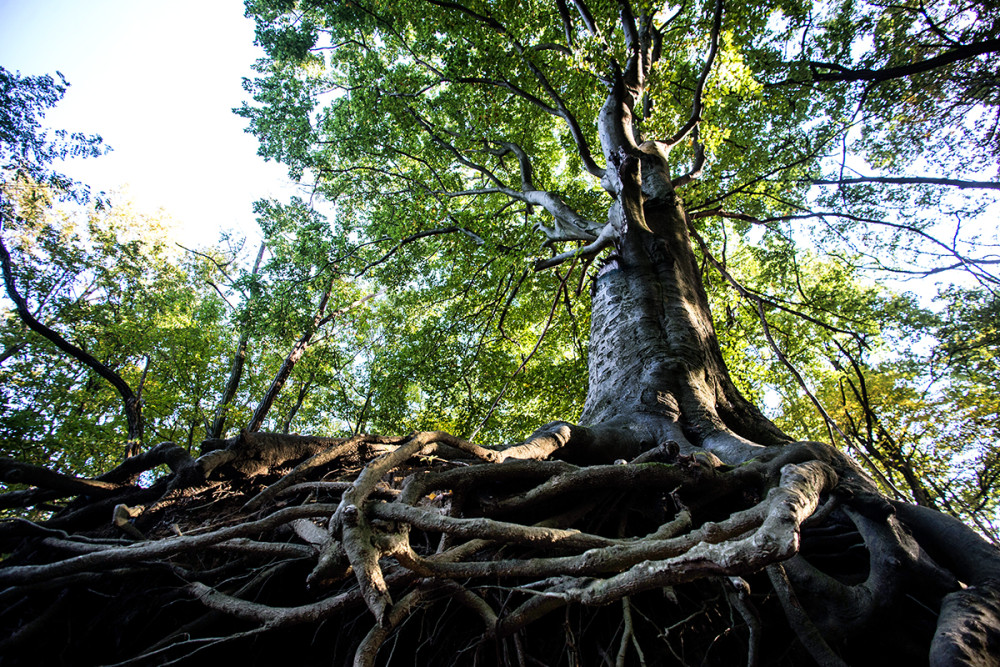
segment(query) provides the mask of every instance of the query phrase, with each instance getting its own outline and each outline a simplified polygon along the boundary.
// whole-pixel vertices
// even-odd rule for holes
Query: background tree
[[[91,473],[104,471],[122,456],[124,437],[147,432],[151,438],[191,443],[196,425],[201,440],[201,406],[214,392],[211,382],[224,339],[221,300],[183,270],[179,248],[167,243],[167,229],[161,220],[137,214],[124,203],[94,212],[57,208],[52,200],[54,195],[35,186],[24,191],[3,233],[10,250],[4,265],[31,318],[99,364],[104,375],[27,326],[18,312],[7,310],[0,333],[9,354],[0,367],[4,410],[0,416],[5,455],[40,464],[57,460],[69,470]],[[108,373],[128,391],[124,394],[104,377]],[[122,409],[123,398],[137,407],[131,412]],[[11,188],[4,192],[10,203]]]
[[[267,220],[290,246],[288,311],[309,330],[334,286],[382,295],[356,331],[377,343],[342,356],[357,416],[352,431],[400,423],[408,416],[470,436],[557,418],[515,446],[485,447],[441,431],[334,439],[251,432],[207,442],[196,460],[168,442],[96,480],[45,476],[43,469],[11,466],[41,487],[89,490],[42,525],[11,521],[5,536],[23,540],[0,574],[24,609],[7,615],[13,646],[71,613],[67,599],[157,592],[155,619],[99,606],[109,628],[76,641],[107,663],[283,655],[294,645],[330,661],[371,664],[405,655],[408,662],[759,664],[916,662],[988,665],[1000,631],[997,549],[939,508],[961,497],[933,487],[933,477],[962,480],[919,448],[949,434],[912,436],[897,425],[947,397],[939,366],[926,371],[891,353],[893,343],[939,327],[953,366],[989,370],[988,364],[960,365],[952,336],[991,307],[936,320],[909,299],[867,284],[867,269],[930,274],[961,266],[986,294],[993,289],[992,258],[913,204],[931,202],[931,188],[995,189],[954,170],[945,178],[895,175],[937,159],[935,151],[897,150],[919,132],[940,149],[954,135],[982,142],[981,127],[956,126],[941,108],[958,108],[984,89],[969,82],[994,66],[991,9],[954,6],[686,4],[672,11],[642,2],[428,2],[249,2],[269,57],[250,89],[258,105],[243,108],[267,155],[284,161],[332,205],[329,227],[298,201]],[[755,405],[784,397],[775,419],[827,434],[830,444],[792,439]],[[164,461],[173,472],[146,488],[120,482],[125,471]],[[948,214],[975,215],[990,201],[939,196]],[[875,481],[832,445],[845,444],[870,461]],[[904,409],[913,387],[929,379],[938,384]],[[102,532],[93,517],[113,505],[115,521]],[[78,556],[36,556],[39,541]],[[923,93],[899,101],[891,87],[913,85]],[[918,195],[896,194],[903,180],[915,181]],[[113,530],[144,542],[122,547]],[[836,179],[833,195],[809,190]],[[959,512],[977,513],[974,493]],[[886,498],[897,489],[917,505]]]

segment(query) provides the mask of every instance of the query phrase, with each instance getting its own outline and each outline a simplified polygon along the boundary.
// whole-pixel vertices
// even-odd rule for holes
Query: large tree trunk
[[[591,459],[629,459],[663,442],[674,441],[686,455],[700,448],[711,452],[727,463],[737,464],[756,456],[762,447],[791,441],[736,389],[721,353],[701,275],[688,230],[689,220],[667,174],[665,159],[657,151],[639,152],[640,158],[627,157],[619,161],[617,200],[611,208],[610,222],[618,231],[614,254],[605,262],[594,287],[588,364],[589,387],[581,422],[591,428],[582,456]]]
[[[623,428],[638,429],[635,446],[644,450],[669,439],[677,442],[685,453],[703,447],[731,464],[753,457],[756,448],[790,440],[739,393],[730,378],[718,344],[700,274],[681,215],[664,216],[671,224],[664,237],[631,226],[597,279],[593,302],[589,366],[590,385],[581,422],[593,425],[621,424]]]
[[[664,441],[675,441],[686,454],[699,447],[712,453],[734,465],[755,456],[760,447],[790,440],[741,395],[731,380],[720,350],[702,280],[687,227],[690,222],[670,175],[669,151],[697,127],[701,110],[700,90],[714,57],[714,46],[696,92],[693,115],[676,136],[666,141],[643,141],[635,121],[637,104],[646,94],[647,75],[658,55],[652,33],[645,29],[628,36],[630,56],[622,72],[618,72],[598,118],[599,138],[607,166],[601,183],[613,199],[607,227],[613,231],[615,250],[598,277],[593,298],[589,364],[589,389],[581,421],[595,430],[594,444],[616,456],[635,455]],[[717,9],[715,34],[721,10]],[[624,25],[632,19],[623,14]]]

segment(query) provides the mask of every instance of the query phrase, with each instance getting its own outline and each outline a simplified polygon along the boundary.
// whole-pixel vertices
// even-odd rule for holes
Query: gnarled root
[[[937,664],[991,664],[1000,620],[996,552],[963,526],[927,510],[891,505],[838,453],[814,442],[764,449],[759,457],[737,466],[666,440],[616,464],[586,465],[542,458],[594,444],[601,431],[554,422],[524,443],[501,450],[485,448],[441,432],[416,433],[406,438],[296,439],[253,435],[211,446],[200,459],[175,457],[176,471],[153,485],[152,498],[120,515],[144,540],[130,544],[108,518],[88,531],[66,530],[21,519],[3,524],[14,553],[0,570],[3,628],[23,646],[39,635],[38,623],[87,623],[79,611],[107,596],[161,596],[155,623],[105,607],[99,616],[117,618],[125,629],[75,637],[76,651],[96,651],[94,661],[137,663],[204,658],[216,651],[277,651],[294,637],[307,637],[306,644],[367,666],[383,659],[380,647],[416,632],[427,665],[474,655],[506,664],[553,661],[568,650],[583,664],[628,663],[631,655],[649,665],[692,662],[766,664],[813,659],[821,664],[862,664],[880,656],[860,649],[857,637],[880,636],[888,643],[917,630],[907,646],[890,646],[882,653],[921,651]],[[90,505],[120,499],[129,483],[123,479],[95,485],[58,478],[45,494],[95,489]],[[49,646],[33,645],[33,662],[56,662]],[[46,617],[37,611],[70,595],[84,602],[60,605]],[[443,618],[470,634],[442,633]]]

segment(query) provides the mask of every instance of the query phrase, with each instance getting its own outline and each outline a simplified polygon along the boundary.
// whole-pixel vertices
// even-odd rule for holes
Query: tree
[[[5,313],[0,328],[0,343],[8,353],[0,370],[2,380],[0,424],[5,455],[36,464],[55,462],[79,473],[100,473],[115,463],[136,433],[148,432],[150,439],[187,441],[192,426],[200,426],[199,404],[209,397],[215,367],[228,333],[221,320],[222,301],[205,287],[199,286],[181,265],[180,250],[168,241],[168,223],[153,216],[139,214],[123,201],[97,211],[55,205],[55,195],[36,186],[26,188],[17,202],[13,186],[3,191],[15,215],[4,222],[4,271],[21,303]],[[82,352],[93,364],[80,362]],[[25,324],[25,312],[35,326]],[[77,351],[65,353],[64,345]]]
[[[942,187],[993,189],[963,176],[996,162],[989,122],[994,117],[995,11],[985,5],[684,4],[672,11],[643,2],[256,2],[247,3],[269,56],[243,110],[268,157],[280,159],[335,205],[330,229],[321,234],[313,216],[292,216],[288,239],[322,241],[299,281],[324,287],[340,277],[385,291],[374,330],[384,332],[385,347],[356,357],[355,374],[368,380],[357,424],[390,425],[413,411],[423,427],[445,399],[459,404],[439,422],[469,437],[498,419],[497,434],[521,425],[511,413],[569,406],[585,344],[588,382],[579,418],[547,423],[518,445],[489,448],[435,429],[395,438],[355,434],[337,439],[246,432],[227,440],[208,440],[195,460],[166,443],[94,481],[58,476],[59,484],[101,497],[75,499],[45,524],[10,523],[5,537],[25,539],[0,573],[25,610],[5,616],[14,633],[6,646],[32,646],[31,634],[104,596],[126,596],[79,640],[99,661],[154,662],[225,656],[259,661],[301,650],[305,661],[442,663],[725,664],[877,663],[994,664],[1000,633],[1000,559],[995,548],[955,518],[932,509],[933,499],[916,479],[911,504],[890,498],[892,456],[872,461],[883,488],[832,443],[858,444],[867,419],[874,452],[891,452],[890,432],[863,388],[878,317],[911,324],[922,316],[907,300],[878,296],[852,282],[873,263],[897,271],[937,272],[956,266],[993,291],[992,258],[957,232],[942,237],[927,209],[907,210],[936,193],[943,209],[976,213],[989,201],[940,195]],[[763,391],[731,373],[722,352],[737,348],[709,307],[722,285],[728,290],[730,324],[761,333],[735,368],[760,369],[752,355],[769,354],[797,391],[816,408],[832,444],[793,439],[746,397]],[[854,384],[839,422],[802,369],[830,357]],[[107,533],[84,540],[64,532],[88,529],[83,514],[115,506],[117,527],[143,542],[122,547]],[[946,184],[894,174],[913,165],[954,166],[966,144],[991,147],[988,158],[951,170]],[[167,461],[174,472],[147,488],[120,483],[127,470]],[[840,262],[813,261],[800,243],[810,233]],[[159,611],[136,622],[130,600],[152,595]],[[953,111],[973,108],[986,125],[955,126]],[[57,486],[41,469],[20,468],[37,486]],[[870,165],[880,174],[859,180],[844,173]],[[897,193],[902,180],[915,181],[917,195]],[[905,264],[910,253],[942,263]],[[559,342],[544,345],[553,327],[565,331]]]
[[[46,109],[54,107],[62,98],[70,85],[62,74],[57,72],[58,81],[49,75],[23,77],[0,67],[0,89],[3,95],[3,107],[0,116],[0,158],[2,165],[4,183],[25,179],[44,185],[68,190],[70,195],[77,200],[86,200],[90,194],[89,189],[52,169],[52,161],[69,157],[96,157],[105,153],[108,149],[99,135],[85,135],[79,132],[55,131],[53,140],[41,124]]]
[[[18,219],[17,204],[28,200],[27,209],[38,209],[37,199],[45,200],[51,195],[34,190],[36,185],[55,187],[78,201],[89,199],[89,192],[48,167],[53,160],[70,156],[92,157],[100,154],[102,141],[99,136],[87,137],[79,133],[68,136],[65,131],[56,132],[56,141],[50,141],[47,132],[40,130],[40,118],[44,116],[44,109],[54,106],[63,96],[68,85],[62,75],[58,84],[49,76],[23,78],[0,68],[0,85],[3,89],[5,102],[0,123],[0,156],[2,160],[4,193],[0,202],[5,226]],[[9,250],[0,239],[0,263],[7,295],[15,305],[19,316],[26,326],[93,371],[116,389],[120,396],[128,425],[128,450],[135,452],[142,441],[141,388],[138,393],[116,372],[36,318],[16,286]],[[27,193],[19,192],[26,187]]]

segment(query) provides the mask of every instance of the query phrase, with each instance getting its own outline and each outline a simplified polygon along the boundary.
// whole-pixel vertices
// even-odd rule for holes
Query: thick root
[[[895,637],[905,630],[926,629],[909,644],[936,664],[993,664],[1000,621],[1000,600],[992,578],[971,580],[969,558],[949,548],[957,535],[988,573],[998,572],[994,553],[963,526],[883,500],[842,456],[813,442],[767,449],[755,460],[736,466],[666,440],[618,463],[582,466],[546,457],[593,445],[601,431],[556,422],[535,433],[528,441],[499,451],[435,431],[399,438],[304,439],[257,435],[211,445],[200,459],[181,458],[170,445],[150,451],[174,462],[174,472],[145,490],[126,481],[132,470],[98,484],[32,472],[40,486],[18,496],[91,491],[63,511],[78,516],[72,529],[19,519],[2,524],[11,555],[0,569],[7,646],[29,647],[30,663],[61,661],[52,648],[33,640],[61,622],[87,626],[86,609],[100,596],[161,596],[155,624],[129,610],[102,609],[99,618],[116,618],[121,630],[85,633],[70,640],[76,655],[92,654],[92,662],[136,664],[203,659],[217,650],[281,645],[305,631],[316,646],[359,664],[376,664],[392,651],[379,651],[418,627],[434,645],[432,665],[449,651],[509,665],[558,659],[552,651],[572,651],[581,664],[627,663],[676,664],[687,662],[766,664],[802,659],[827,664],[868,663],[856,637]],[[100,523],[85,525],[80,510],[142,491],[153,497],[142,504],[120,505]],[[444,610],[471,634],[446,637],[424,626]],[[314,634],[329,622],[342,626],[333,645]],[[600,616],[608,633],[580,633],[586,618]],[[58,602],[74,597],[88,600],[81,605]],[[727,626],[732,640],[716,641]]]

